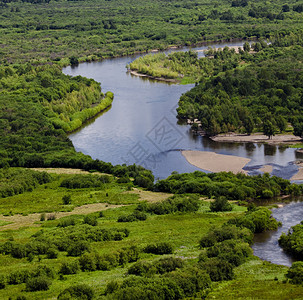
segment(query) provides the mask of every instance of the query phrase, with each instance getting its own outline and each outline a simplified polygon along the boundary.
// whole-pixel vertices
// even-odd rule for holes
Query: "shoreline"
[[[217,172],[231,172],[235,174],[240,173],[248,173],[243,169],[252,159],[237,156],[218,154],[214,152],[185,150],[181,152],[182,154],[189,163],[203,170],[204,170],[216,173]]]
[[[140,77],[144,77],[155,80],[160,81],[171,83],[179,83],[179,80],[175,79],[168,79],[160,77],[156,77],[146,74],[139,73],[135,70],[128,69],[130,70],[126,71],[132,75]]]
[[[266,136],[260,133],[253,134],[249,135],[245,134],[238,134],[232,133],[230,134],[222,134],[212,137],[210,137],[210,139],[216,142],[221,142],[242,143],[264,143],[274,145],[282,145],[295,144],[303,141],[300,137],[295,136],[291,134],[287,135],[287,134],[276,135],[274,136],[270,139]]]

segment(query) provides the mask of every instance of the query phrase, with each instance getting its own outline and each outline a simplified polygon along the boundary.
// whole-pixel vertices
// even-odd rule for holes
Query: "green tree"
[[[271,121],[267,120],[266,120],[263,125],[263,131],[264,135],[268,136],[269,139],[271,139],[271,137],[275,135],[275,127],[272,123]]]
[[[247,42],[245,42],[243,46],[243,50],[246,52],[249,52],[250,50],[250,44]]]

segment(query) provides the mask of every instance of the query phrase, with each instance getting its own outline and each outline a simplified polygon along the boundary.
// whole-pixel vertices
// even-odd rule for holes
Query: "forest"
[[[179,118],[194,121],[193,128],[197,129],[198,121],[205,135],[212,136],[222,133],[235,132],[250,134],[254,132],[262,132],[269,137],[276,134],[292,130],[296,136],[303,136],[303,130],[301,104],[302,94],[302,74],[301,70],[302,60],[302,32],[283,36],[276,36],[269,45],[263,41],[250,44],[246,41],[238,51],[232,48],[217,49],[209,48],[205,53],[206,57],[198,58],[198,54],[192,51],[167,54],[151,54],[138,58],[128,66],[132,70],[157,78],[173,79],[182,83],[196,83],[196,87],[181,96],[177,110]],[[292,125],[289,129],[288,124]]]
[[[114,100],[113,92],[102,90],[99,82],[79,76],[74,77],[63,75],[61,67],[126,55],[219,41],[243,40],[243,50],[209,48],[204,59],[199,59],[195,52],[147,55],[130,64],[130,68],[153,77],[164,77],[183,84],[196,83],[195,87],[180,98],[178,110],[179,119],[198,119],[208,135],[231,131],[250,133],[267,128],[269,136],[277,132],[290,131],[303,137],[302,100],[302,22],[303,4],[299,1],[283,1],[229,0],[210,2],[203,0],[132,1],[84,0],[0,0],[0,270],[0,298],[17,300],[36,299],[220,299],[224,290],[224,299],[246,299],[252,295],[260,299],[299,299],[303,293],[303,268],[301,260],[288,267],[265,262],[253,255],[251,247],[254,234],[276,229],[282,224],[272,217],[270,209],[261,205],[269,199],[291,198],[302,194],[302,186],[269,174],[255,176],[227,173],[206,174],[202,172],[182,174],[173,173],[166,179],[155,182],[152,172],[138,165],[113,165],[75,151],[68,135],[110,107]],[[302,259],[302,223],[281,236],[279,242],[284,250]]]

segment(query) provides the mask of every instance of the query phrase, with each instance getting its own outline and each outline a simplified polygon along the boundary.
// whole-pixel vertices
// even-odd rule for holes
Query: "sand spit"
[[[187,150],[189,151],[182,151],[182,154],[190,164],[207,171],[215,172],[230,171],[236,174],[240,172],[242,173],[246,173],[243,168],[251,159],[236,156],[217,154],[213,152],[199,151],[193,151]]]

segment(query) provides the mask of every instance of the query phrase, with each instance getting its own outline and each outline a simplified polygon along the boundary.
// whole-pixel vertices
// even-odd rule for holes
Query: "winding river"
[[[67,67],[62,71],[66,74],[74,76],[79,75],[94,79],[102,84],[103,92],[112,91],[115,97],[111,108],[82,128],[69,136],[77,150],[96,158],[114,164],[139,164],[153,171],[156,179],[167,178],[173,171],[184,172],[191,172],[199,169],[188,163],[179,150],[189,150],[212,151],[219,154],[234,155],[251,159],[245,168],[250,174],[259,174],[261,166],[270,165],[274,168],[271,174],[290,179],[298,170],[294,162],[299,157],[295,149],[252,143],[217,143],[205,137],[197,136],[192,134],[188,125],[177,124],[176,111],[178,101],[181,95],[193,87],[193,85],[186,85],[170,84],[134,76],[126,72],[126,65],[141,55],[135,55],[119,58],[109,59],[99,62],[83,63],[76,67]],[[257,236],[253,247],[255,255],[278,264],[291,265],[291,260],[280,248],[277,241],[282,231],[287,232],[288,228],[300,222],[303,214],[303,202],[289,204],[282,208],[274,209],[272,214],[284,225],[276,232],[272,232]],[[242,42],[236,43],[216,44],[212,47],[241,46]],[[204,50],[208,46],[193,48],[192,50]],[[198,55],[203,57],[203,52],[199,51]],[[189,49],[183,47],[182,52]],[[167,51],[180,51],[179,49]]]

